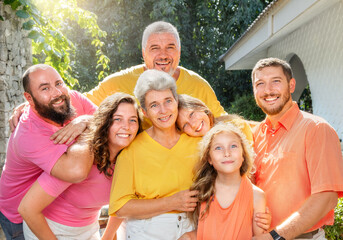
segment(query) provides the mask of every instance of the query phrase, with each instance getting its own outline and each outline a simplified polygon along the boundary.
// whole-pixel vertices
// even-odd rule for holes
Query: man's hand
[[[9,123],[10,128],[11,132],[13,132],[18,124],[20,117],[22,114],[24,110],[24,109],[28,104],[28,102],[24,102],[26,103],[23,103],[14,108],[13,112],[11,116],[8,121]]]
[[[183,190],[171,196],[170,197],[170,203],[172,207],[173,205],[173,210],[175,210],[183,212],[187,212],[194,211],[195,208],[198,200],[196,196],[198,193],[197,189],[192,191],[188,190]]]
[[[93,116],[89,115],[83,115],[78,117],[77,117],[64,127],[54,133],[50,138],[50,140],[53,140],[55,144],[69,144],[74,140],[86,130]]]

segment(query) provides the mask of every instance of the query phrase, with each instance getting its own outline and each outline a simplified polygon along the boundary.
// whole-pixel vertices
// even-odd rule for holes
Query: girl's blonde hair
[[[210,156],[210,150],[214,137],[220,133],[227,132],[234,133],[239,137],[241,145],[243,149],[243,158],[244,160],[240,169],[240,176],[246,175],[250,177],[253,167],[253,163],[254,153],[250,145],[245,136],[239,128],[230,123],[226,123],[220,122],[207,132],[199,144],[200,152],[199,160],[194,169],[194,182],[190,189],[199,191],[198,198],[198,202],[194,212],[189,213],[188,215],[194,225],[197,226],[199,218],[201,219],[206,216],[209,210],[211,200],[212,200],[215,193],[215,180],[217,176],[217,172],[213,165],[209,164]],[[206,206],[204,210],[199,214],[201,203],[206,201]]]

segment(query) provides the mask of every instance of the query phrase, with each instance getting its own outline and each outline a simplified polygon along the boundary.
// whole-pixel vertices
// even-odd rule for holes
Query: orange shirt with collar
[[[338,193],[339,197],[343,197],[343,161],[339,139],[334,129],[323,119],[319,117],[299,110],[298,105],[294,101],[292,106],[282,117],[278,122],[274,130],[268,118],[253,129],[254,140],[254,148],[257,155],[255,160],[256,170],[255,177],[256,185],[262,189],[266,195],[267,203],[272,215],[271,230],[288,218],[292,213],[296,212],[311,194],[327,191],[333,191]],[[332,225],[334,221],[334,212],[332,209],[327,215],[311,228],[307,231],[312,231],[324,225]]]

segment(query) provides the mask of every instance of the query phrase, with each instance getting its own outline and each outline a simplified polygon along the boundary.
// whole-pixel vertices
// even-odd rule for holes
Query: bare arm
[[[280,225],[276,227],[276,231],[282,236],[285,236],[286,239],[291,239],[305,232],[315,224],[322,218],[331,210],[337,206],[338,196],[336,192],[322,192],[311,195],[309,199],[305,202],[298,212],[294,213],[285,221]]]
[[[305,232],[318,222],[322,218],[331,210],[337,205],[338,196],[336,192],[319,192],[321,193],[312,194],[305,202],[300,208],[297,212],[295,212],[282,223],[275,228],[278,234],[286,239],[292,239],[301,234]],[[263,235],[252,238],[254,239],[268,239],[272,240],[271,234],[263,234]]]
[[[105,230],[103,235],[101,239],[102,240],[113,240],[116,235],[116,232],[123,220],[122,218],[118,218],[113,216],[110,216]]]
[[[94,159],[93,155],[89,148],[88,144],[84,142],[79,142],[72,145],[68,148],[67,152],[62,155],[58,160],[53,167],[51,171],[51,175],[61,180],[68,182],[75,183],[83,181],[87,177],[93,163]]]
[[[55,198],[47,194],[39,184],[37,180],[31,187],[22,200],[19,206],[18,210],[21,215],[33,233],[41,240],[52,240],[57,239],[51,230],[42,212],[44,208],[50,204]]]
[[[82,115],[74,119],[68,124],[64,127],[54,133],[50,138],[50,140],[53,140],[55,144],[69,144],[85,131],[89,125],[90,122],[93,117],[92,115]]]
[[[121,217],[141,219],[149,218],[155,216],[172,211],[176,210],[177,211],[185,212],[194,210],[196,205],[197,200],[196,196],[198,192],[194,191],[185,190],[177,193],[171,196],[163,198],[157,199],[131,199],[122,207],[116,212],[117,216]]]
[[[254,215],[256,215],[256,213],[264,213],[266,210],[266,200],[264,192],[260,189],[255,186],[254,186],[253,190],[254,202]],[[267,226],[264,226],[265,228],[261,228],[256,221],[258,219],[254,218],[253,219],[253,235],[255,236],[263,234],[265,231],[265,229],[266,227],[267,231],[270,226],[270,220],[268,225],[268,223],[267,222]],[[271,218],[268,219],[271,220]]]

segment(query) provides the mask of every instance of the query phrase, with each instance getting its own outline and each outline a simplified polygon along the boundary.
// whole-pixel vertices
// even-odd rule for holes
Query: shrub
[[[325,226],[324,230],[325,230],[327,240],[336,240],[343,239],[343,198],[340,198],[338,202],[337,206],[335,209],[335,218],[334,225],[330,226]]]
[[[253,94],[247,94],[249,95],[236,96],[234,101],[231,104],[231,106],[228,112],[237,114],[248,120],[260,121],[264,119],[265,115],[261,109],[256,105],[255,100]]]

